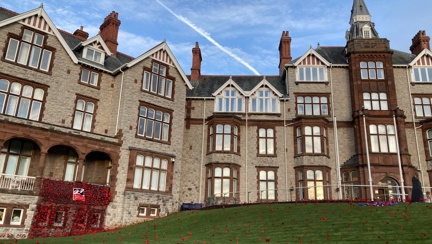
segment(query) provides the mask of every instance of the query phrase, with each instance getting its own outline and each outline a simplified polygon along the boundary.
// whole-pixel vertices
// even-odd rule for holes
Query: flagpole
[[[371,200],[374,201],[373,189],[372,182],[371,169],[370,164],[369,151],[368,147],[369,147],[368,143],[366,127],[366,123],[364,111],[364,107],[362,107],[362,114],[364,126],[364,133],[366,149],[366,153],[368,172],[368,177],[370,192]]]
[[[396,143],[397,155],[398,163],[400,178],[402,198],[402,199],[404,203],[406,199],[405,197],[404,182],[402,170],[401,159],[399,146],[398,131],[396,121],[395,114],[399,108],[400,107],[396,107],[395,113],[393,115],[393,120],[395,132],[396,139]]]

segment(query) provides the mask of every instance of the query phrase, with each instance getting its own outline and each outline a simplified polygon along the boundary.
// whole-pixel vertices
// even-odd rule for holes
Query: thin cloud
[[[256,75],[260,75],[259,72],[250,65],[245,61],[221,45],[212,38],[211,39],[210,34],[201,29],[182,16],[178,15],[175,13],[169,8],[161,2],[158,0],[156,0],[158,3],[174,16],[181,21],[190,27],[217,47],[222,51],[224,52],[245,66],[250,70]]]

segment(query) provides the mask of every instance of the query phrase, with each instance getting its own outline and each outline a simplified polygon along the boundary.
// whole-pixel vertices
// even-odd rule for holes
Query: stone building
[[[198,42],[192,49],[192,66],[190,75],[185,74],[167,44],[163,42],[135,58],[117,51],[117,37],[121,23],[116,12],[109,13],[101,25],[99,34],[91,38],[82,27],[71,33],[57,29],[42,7],[20,14],[0,8],[0,120],[0,238],[78,234],[116,227],[163,216],[179,210],[180,204],[194,202],[208,205],[226,203],[351,199],[403,200],[410,195],[413,176],[422,182],[424,192],[430,191],[432,176],[432,93],[428,87],[432,82],[432,52],[425,31],[417,32],[412,41],[411,54],[391,49],[388,39],[379,37],[364,0],[354,0],[349,29],[346,34],[346,46],[334,47],[319,46],[308,50],[301,57],[291,58],[291,38],[288,31],[282,31],[279,47],[279,73],[272,76],[201,75],[202,56]]]

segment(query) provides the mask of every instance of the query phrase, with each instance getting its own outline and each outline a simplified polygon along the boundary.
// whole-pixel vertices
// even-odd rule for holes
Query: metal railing
[[[17,175],[4,174],[0,173],[0,189],[21,190],[29,190],[29,191],[33,190],[35,183],[36,177],[25,176]]]
[[[366,185],[342,184],[339,189],[337,185],[310,186],[282,188],[265,190],[254,190],[235,192],[226,192],[206,197],[203,202],[204,206],[224,205],[248,203],[283,202],[308,201],[351,201],[386,201],[403,202],[404,200],[402,196],[402,187],[395,185]],[[423,195],[422,201],[429,203],[432,202],[431,199],[432,187],[422,187]],[[405,202],[410,200],[412,192],[412,186],[404,186],[405,198]],[[372,188],[373,196],[369,196],[370,188]],[[342,198],[339,198],[339,191],[342,191]]]

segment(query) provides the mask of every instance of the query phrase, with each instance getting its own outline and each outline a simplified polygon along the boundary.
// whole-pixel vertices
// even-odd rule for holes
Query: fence
[[[23,176],[19,175],[0,174],[0,189],[21,190],[33,190],[36,177]]]
[[[405,186],[402,191],[402,187],[394,185],[365,185],[343,184],[339,187],[336,185],[330,185],[312,186],[283,188],[266,190],[252,190],[236,192],[226,192],[204,198],[204,206],[223,205],[248,203],[281,202],[310,201],[338,201],[342,200],[349,201],[393,201],[398,202],[409,201],[411,198],[412,190],[412,186]],[[431,202],[431,197],[432,187],[422,187],[423,196],[422,199],[425,202]],[[405,194],[403,198],[402,192]]]

